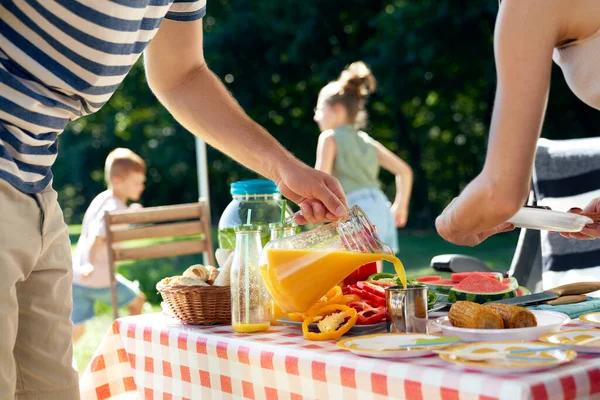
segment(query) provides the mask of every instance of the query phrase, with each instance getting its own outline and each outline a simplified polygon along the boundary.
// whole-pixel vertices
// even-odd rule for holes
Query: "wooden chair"
[[[212,242],[210,216],[208,212],[208,205],[206,199],[200,199],[198,203],[169,206],[154,207],[105,213],[106,239],[107,243],[112,302],[114,319],[118,318],[118,311],[117,282],[115,277],[116,269],[115,265],[116,261],[158,258],[172,256],[204,253],[204,262],[215,266],[213,246]],[[124,248],[120,245],[124,242],[142,239],[179,237],[190,236],[199,234],[204,235],[199,239],[191,238],[187,240],[154,244],[147,246]]]

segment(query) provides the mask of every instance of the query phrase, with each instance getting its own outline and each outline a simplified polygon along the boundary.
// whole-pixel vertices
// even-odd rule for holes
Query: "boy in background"
[[[138,201],[145,187],[144,183],[146,179],[146,166],[144,161],[136,154],[129,149],[117,148],[108,155],[105,164],[105,178],[108,189],[95,197],[85,213],[80,237],[73,258],[73,310],[71,318],[74,325],[73,342],[77,341],[83,334],[85,330],[84,323],[94,317],[94,305],[96,301],[111,304],[111,295],[108,256],[104,215],[106,211],[126,210],[128,201]],[[146,298],[136,285],[119,274],[116,274],[119,306],[127,306],[130,315],[136,315],[141,313]],[[140,204],[132,204],[131,208],[140,207]]]

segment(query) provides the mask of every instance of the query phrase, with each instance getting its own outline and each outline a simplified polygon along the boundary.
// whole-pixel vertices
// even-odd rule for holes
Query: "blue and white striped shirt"
[[[0,0],[0,177],[25,193],[40,193],[52,179],[51,167],[57,156],[57,136],[70,121],[97,111],[107,102],[156,33],[163,18],[180,21],[192,21],[204,17],[206,0],[51,0]]]

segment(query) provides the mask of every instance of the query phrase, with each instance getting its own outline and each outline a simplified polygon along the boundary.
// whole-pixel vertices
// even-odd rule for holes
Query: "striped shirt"
[[[0,0],[0,177],[25,193],[40,193],[52,179],[51,167],[57,156],[57,137],[69,122],[97,111],[107,102],[156,33],[163,18],[179,21],[193,21],[204,17],[206,0],[51,0]]]

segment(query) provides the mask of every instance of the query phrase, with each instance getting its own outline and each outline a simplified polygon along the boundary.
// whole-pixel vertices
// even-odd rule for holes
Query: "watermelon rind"
[[[512,277],[508,277],[510,278],[506,278],[501,282],[507,285],[511,288],[516,290],[517,289],[520,287],[518,282],[516,278]]]
[[[458,290],[454,288],[451,289],[448,294],[448,301],[453,303],[457,301],[469,301],[477,303],[482,304],[489,302],[494,301],[516,297],[516,288],[512,286],[507,289],[503,291],[498,292],[486,293],[482,293]]]
[[[517,290],[517,294],[518,296],[522,296],[531,294],[531,293],[526,287],[522,286],[518,286]]]

